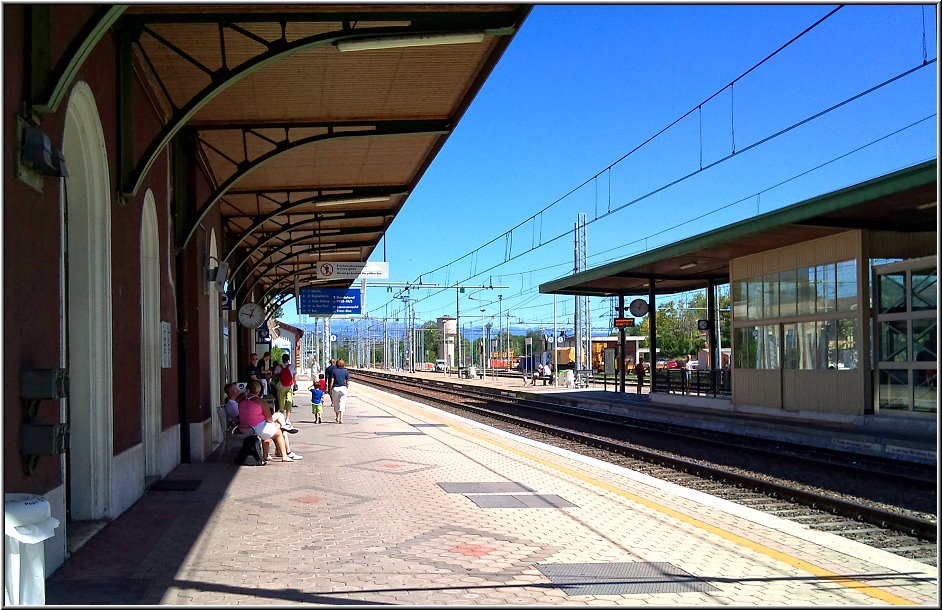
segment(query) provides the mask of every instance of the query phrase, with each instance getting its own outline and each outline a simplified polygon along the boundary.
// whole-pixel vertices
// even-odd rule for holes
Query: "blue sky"
[[[792,126],[917,67],[937,58],[937,5],[847,5],[744,76],[746,72],[835,9],[838,5],[546,5],[536,6],[370,259],[389,261],[390,281],[475,285],[505,285],[509,288],[482,291],[469,289],[460,295],[463,323],[468,315],[479,333],[482,306],[486,317],[502,312],[530,327],[553,326],[553,296],[538,294],[538,285],[573,273],[573,228],[579,213],[586,213],[588,268],[594,267],[937,157],[938,63],[929,65],[801,125]],[[411,290],[418,322],[455,314],[456,290]],[[365,312],[372,317],[401,316],[402,303],[381,286],[367,289]],[[556,322],[561,328],[572,325],[574,297],[557,297]],[[593,328],[603,333],[608,324],[608,300],[592,299]],[[296,314],[293,300],[285,304],[282,320],[305,327],[313,320]],[[752,148],[748,147],[783,130],[788,131]],[[662,190],[665,186],[693,172],[693,176]]]

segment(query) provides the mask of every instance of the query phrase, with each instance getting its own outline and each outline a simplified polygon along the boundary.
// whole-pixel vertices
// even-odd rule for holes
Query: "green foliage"
[[[706,292],[698,292],[690,300],[669,301],[660,305],[657,311],[657,339],[660,358],[680,358],[695,354],[701,349],[706,348],[707,344],[697,327],[697,319],[708,319]],[[721,341],[724,346],[730,346],[730,319],[728,310],[730,302],[728,290],[723,290],[719,297]],[[650,316],[645,316],[641,324],[628,329],[628,335],[649,337]],[[649,348],[649,340],[643,340],[639,347]]]

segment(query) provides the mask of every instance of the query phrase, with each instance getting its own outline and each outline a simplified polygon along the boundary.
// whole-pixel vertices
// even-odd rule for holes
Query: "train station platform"
[[[537,395],[539,399],[567,406],[635,417],[653,421],[671,423],[824,448],[926,464],[937,464],[937,418],[909,417],[905,414],[887,413],[857,417],[850,416],[828,419],[766,408],[737,406],[727,399],[680,394],[650,393],[650,387],[645,384],[641,394],[636,393],[636,384],[627,384],[625,393],[618,392],[615,384],[596,383],[586,389],[573,389],[560,385],[543,384],[541,379],[534,386],[518,376],[486,376],[482,378],[465,379],[453,374],[434,372],[400,372],[400,374],[471,386],[496,393],[512,392],[520,396]]]
[[[288,437],[300,462],[235,467],[230,454],[215,462],[182,465],[81,547],[47,579],[47,605],[374,605],[475,605],[776,606],[907,605],[938,606],[938,569],[637,473],[517,436],[358,384],[354,375],[344,424],[335,424],[329,408],[322,424],[313,423],[308,392],[299,392],[292,420],[300,431]]]

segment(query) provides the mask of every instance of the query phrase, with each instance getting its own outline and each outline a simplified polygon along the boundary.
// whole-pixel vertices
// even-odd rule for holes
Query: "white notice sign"
[[[389,267],[388,262],[338,262],[322,261],[317,264],[317,279],[389,279]]]
[[[171,368],[171,346],[172,342],[171,325],[169,322],[161,321],[161,368]]]

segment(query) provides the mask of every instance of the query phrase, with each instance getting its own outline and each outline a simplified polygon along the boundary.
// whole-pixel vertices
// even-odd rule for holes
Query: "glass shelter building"
[[[723,283],[730,286],[732,355],[729,401],[734,409],[798,414],[838,421],[860,421],[867,417],[937,417],[937,267],[938,195],[937,160],[933,160],[820,196],[613,263],[541,285],[543,293],[621,297],[644,296],[653,312],[656,296],[706,288],[708,295]],[[651,392],[665,394],[665,389],[655,386]],[[650,342],[656,345],[656,327]]]

